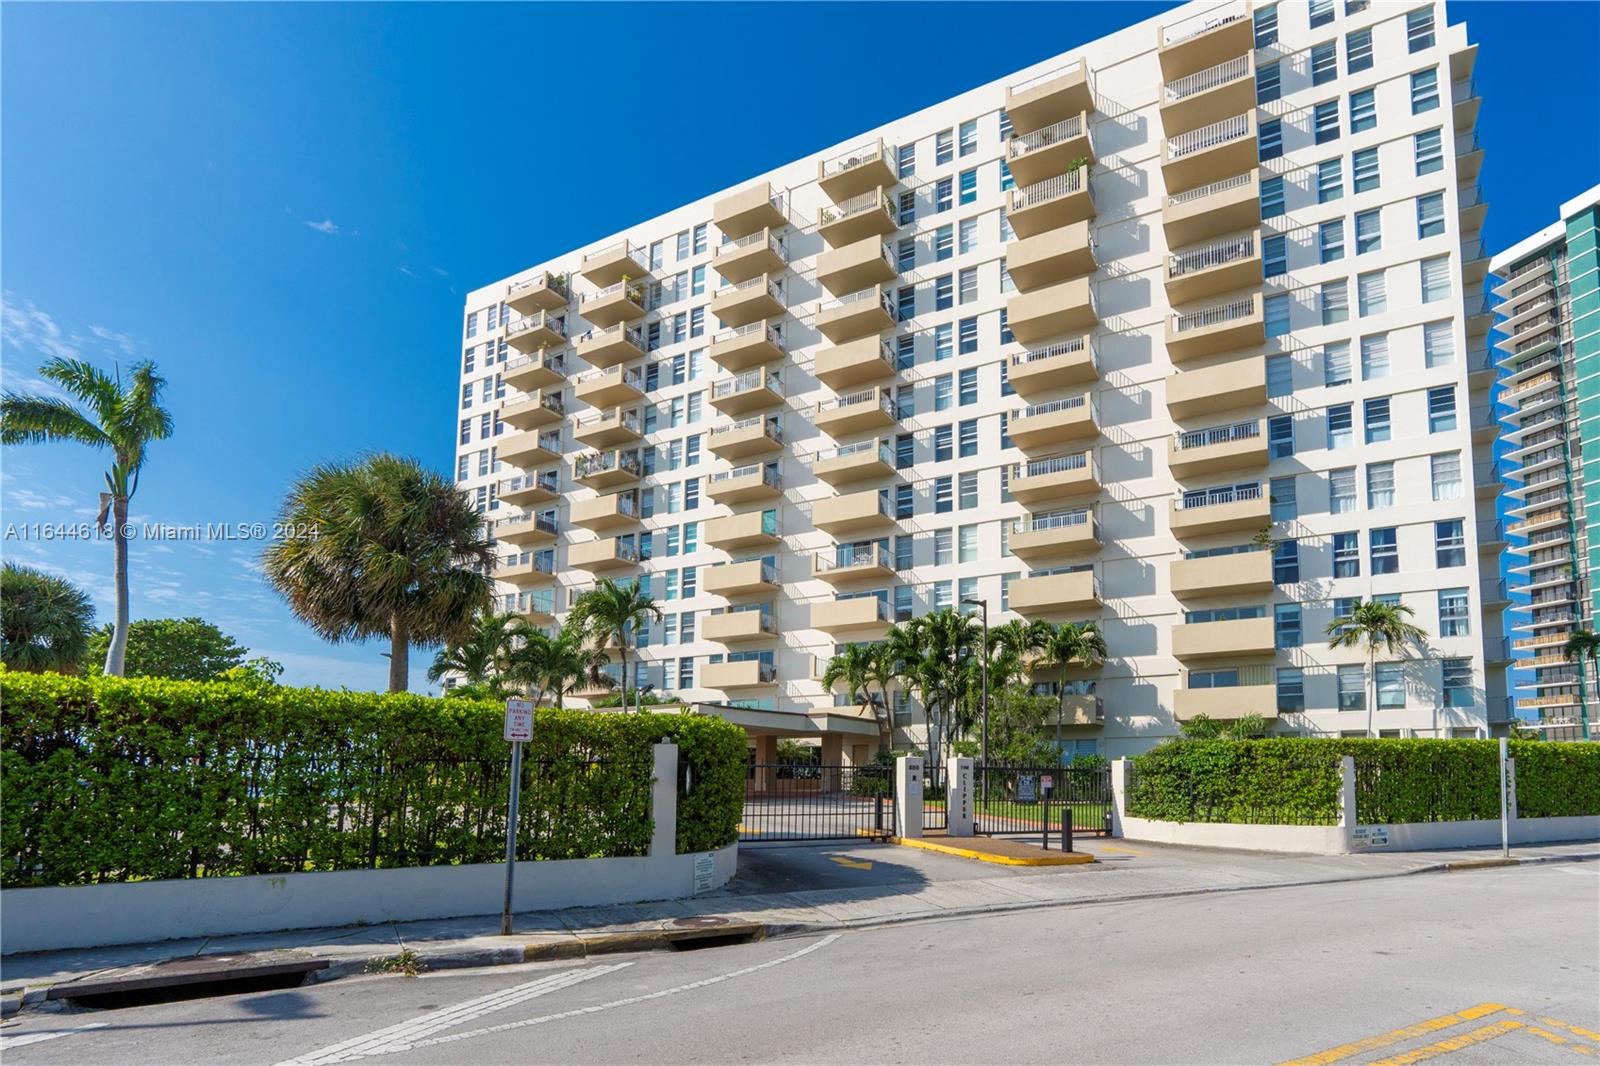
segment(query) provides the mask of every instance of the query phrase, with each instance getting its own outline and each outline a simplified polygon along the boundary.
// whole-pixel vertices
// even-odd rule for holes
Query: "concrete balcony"
[[[1092,281],[1089,277],[1081,277],[1023,293],[1014,294],[1007,303],[1007,323],[1018,341],[1031,345],[1068,333],[1092,329],[1098,322],[1097,308]]]
[[[542,557],[536,554],[530,556],[526,562],[503,562],[497,566],[494,575],[495,579],[523,588],[546,587],[554,583],[553,562],[549,555]]]
[[[1169,582],[1174,596],[1208,596],[1267,592],[1274,588],[1272,554],[1268,549],[1252,549],[1232,553],[1174,559],[1169,565]]]
[[[772,229],[763,229],[718,247],[711,264],[726,281],[738,283],[763,274],[779,274],[787,267],[787,256],[783,242]]]
[[[782,315],[785,309],[782,285],[776,277],[763,274],[718,290],[713,296],[710,306],[711,312],[725,325],[736,328]]]
[[[1276,649],[1274,619],[1269,616],[1180,624],[1172,626],[1173,656],[1184,660],[1237,657],[1257,655],[1273,655]]]
[[[737,375],[713,381],[710,405],[725,414],[737,417],[753,412],[780,406],[783,402],[783,390],[779,371],[765,368],[757,368]]]
[[[642,438],[639,410],[635,408],[616,408],[596,412],[576,421],[574,425],[574,439],[587,447],[601,449],[634,442]]]
[[[1172,313],[1166,323],[1166,342],[1169,358],[1176,363],[1259,345],[1265,342],[1264,309],[1262,295],[1258,292],[1244,295],[1225,303],[1193,310]]]
[[[498,447],[497,455],[501,461],[524,470],[528,470],[559,461],[562,446],[560,430],[541,433],[527,432],[508,435]]]
[[[731,461],[776,453],[782,450],[783,444],[781,428],[775,417],[770,415],[756,415],[728,424],[713,427],[710,432],[708,446],[711,452],[721,458]]]
[[[851,641],[879,639],[886,633],[893,620],[893,612],[887,601],[874,596],[859,596],[848,598],[814,601],[811,605],[810,627],[836,635],[851,634]]]
[[[1166,196],[1163,201],[1162,222],[1169,247],[1181,247],[1220,235],[1258,226],[1261,222],[1260,187],[1259,169],[1251,169],[1248,173],[1230,175],[1217,181]]]
[[[817,257],[816,280],[833,296],[846,295],[893,279],[898,275],[897,262],[887,243],[878,237],[869,237],[854,243],[824,251]]]
[[[867,336],[836,346],[822,349],[816,354],[812,373],[824,384],[836,392],[844,391],[860,385],[887,380],[898,372],[894,348],[887,339],[880,336]]]
[[[780,543],[777,509],[769,509],[715,518],[705,521],[705,540],[708,546],[729,552],[761,547],[773,546]]]
[[[1167,377],[1166,398],[1168,412],[1173,418],[1182,420],[1225,411],[1258,407],[1266,402],[1265,359],[1260,355],[1228,360],[1219,364],[1185,370]]]
[[[1168,439],[1168,464],[1173,475],[1179,478],[1230,471],[1265,468],[1269,461],[1268,448],[1262,420],[1254,419],[1229,425],[1177,433]]]
[[[647,297],[645,283],[637,280],[616,283],[591,294],[585,294],[580,300],[580,314],[590,325],[603,328],[642,318],[646,311]]]
[[[895,473],[894,453],[889,444],[881,440],[868,440],[820,452],[812,459],[812,472],[819,479],[835,487],[889,477]]]
[[[569,305],[571,296],[567,275],[541,271],[534,276],[510,283],[507,290],[506,303],[519,314],[527,316],[539,311],[557,311]]]
[[[816,528],[836,537],[884,531],[896,526],[892,504],[886,492],[869,489],[815,501],[812,506],[812,523]]]
[[[1013,498],[1031,507],[1072,498],[1097,496],[1101,488],[1097,461],[1091,450],[1042,458],[1012,465],[1009,481],[1009,490]]]
[[[573,501],[569,508],[569,522],[596,532],[637,524],[640,518],[640,510],[637,489]]]
[[[1013,444],[1025,451],[1032,451],[1072,441],[1096,437],[1099,433],[1098,414],[1090,394],[1086,393],[1026,407],[1015,411],[1009,421],[1008,434]]]
[[[885,237],[898,229],[897,211],[891,197],[883,189],[875,189],[821,209],[817,230],[830,249],[839,249],[866,239]]]
[[[1256,73],[1253,48],[1200,71],[1167,81],[1163,88],[1160,100],[1160,112],[1164,131],[1168,137],[1217,122],[1252,109],[1256,102]]]
[[[1104,724],[1104,702],[1099,696],[1090,694],[1068,694],[1059,701],[1058,706],[1051,709],[1046,713],[1044,724],[1064,726],[1096,726]]]
[[[738,372],[783,358],[787,352],[781,329],[777,325],[767,322],[756,322],[737,329],[721,331],[713,337],[710,347],[710,358],[726,370]]]
[[[502,374],[504,383],[524,393],[563,383],[567,379],[568,363],[563,352],[540,351],[532,354],[512,359],[506,363]]]
[[[630,542],[626,542],[618,538],[608,538],[571,544],[568,548],[567,557],[568,568],[599,573],[615,571],[637,566],[639,559],[637,548]]]
[[[701,687],[724,692],[771,688],[775,687],[777,682],[775,665],[756,660],[743,660],[718,663],[707,663],[702,666],[700,676]]]
[[[1065,173],[1084,162],[1092,162],[1095,158],[1091,135],[1090,115],[1086,112],[1080,112],[1028,133],[1014,133],[1006,140],[1006,159],[1017,186],[1028,186]]]
[[[1270,525],[1270,501],[1259,485],[1215,491],[1205,498],[1192,497],[1187,501],[1182,497],[1175,498],[1170,504],[1169,525],[1174,536],[1185,537],[1231,532],[1256,532]]]
[[[848,394],[817,404],[812,413],[812,421],[816,428],[836,439],[862,432],[894,426],[897,421],[891,390],[880,385]]]
[[[891,580],[896,574],[891,553],[879,543],[840,545],[834,549],[826,549],[816,552],[813,557],[812,576],[837,586],[876,581],[883,582]]]
[[[1013,526],[1008,541],[1012,554],[1031,563],[1052,558],[1099,550],[1101,542],[1097,519],[1091,508],[1078,508],[1028,516]]]
[[[1098,366],[1091,335],[1085,334],[1041,348],[1011,355],[1007,379],[1017,394],[1029,399],[1074,386],[1087,384],[1098,379]]]
[[[1012,580],[1009,585],[1009,601],[1011,610],[1028,617],[1047,617],[1085,611],[1100,606],[1102,602],[1099,580],[1093,569],[1025,577]]]
[[[553,501],[559,497],[559,473],[555,469],[531,474],[523,474],[500,480],[497,489],[497,497],[504,504],[518,508]]]
[[[769,182],[758,182],[713,202],[712,222],[723,235],[735,239],[744,238],[762,229],[779,228],[788,223],[782,194],[774,194]]]
[[[567,411],[560,391],[533,394],[516,401],[503,403],[500,410],[501,420],[520,430],[529,430],[560,423],[565,417]]]
[[[775,498],[781,495],[781,478],[776,465],[757,463],[711,474],[707,479],[707,494],[715,503],[734,504]]]
[[[1048,230],[1035,236],[1010,243],[1006,249],[1007,271],[1020,292],[1030,293],[1042,287],[1093,273],[1097,270],[1096,245],[1088,221],[1080,221],[1061,227]]]
[[[759,594],[776,594],[780,589],[776,565],[760,559],[751,559],[706,567],[700,570],[704,592],[725,597]]]
[[[1095,212],[1089,181],[1089,166],[1084,166],[1030,186],[1011,189],[1008,199],[1008,220],[1017,236],[1025,238],[1093,217]]]
[[[641,476],[641,464],[639,452],[635,449],[586,453],[577,456],[574,461],[574,481],[597,490],[613,489],[637,483]]]
[[[649,275],[647,250],[633,245],[628,240],[622,240],[583,255],[580,266],[580,273],[592,284],[602,288],[613,285],[627,278],[640,279]]]
[[[1254,111],[1252,110],[1166,139],[1163,145],[1162,169],[1166,189],[1170,192],[1187,190],[1249,171],[1258,164],[1257,126]]]
[[[509,324],[505,337],[509,346],[520,352],[529,353],[562,345],[567,339],[567,325],[565,313],[541,312]]]
[[[644,357],[645,343],[643,331],[638,325],[619,324],[608,328],[594,330],[576,338],[574,347],[578,356],[595,368],[607,368]]]
[[[1170,83],[1182,77],[1209,69],[1228,59],[1252,52],[1254,45],[1254,29],[1248,3],[1236,2],[1224,8],[1213,8],[1162,26],[1158,32],[1158,57],[1164,80]]]
[[[1186,722],[1201,715],[1214,720],[1234,720],[1248,716],[1258,716],[1269,721],[1277,718],[1277,687],[1274,679],[1264,683],[1197,689],[1179,688],[1173,692],[1173,715],[1178,722]]]
[[[1015,131],[1026,133],[1041,129],[1078,113],[1095,111],[1095,101],[1088,66],[1080,59],[1030,78],[1007,88],[1005,106]]]
[[[644,400],[643,373],[638,367],[618,366],[587,373],[574,381],[574,394],[577,399],[596,408],[612,408]]]
[[[822,192],[831,200],[837,203],[875,188],[893,186],[898,180],[894,163],[896,149],[879,138],[822,161],[818,165],[818,184]]]
[[[559,529],[554,512],[535,514],[515,515],[496,520],[493,524],[493,532],[497,541],[528,548],[552,544],[556,541]]]
[[[893,328],[896,321],[894,297],[891,291],[879,286],[820,303],[813,321],[814,327],[835,345]]]
[[[704,616],[701,634],[702,639],[723,644],[734,644],[773,639],[778,635],[776,617],[769,606],[756,609],[711,613]]]
[[[1170,254],[1166,258],[1165,285],[1169,302],[1174,305],[1215,297],[1243,288],[1260,286],[1263,279],[1263,264],[1259,230],[1227,237]]]

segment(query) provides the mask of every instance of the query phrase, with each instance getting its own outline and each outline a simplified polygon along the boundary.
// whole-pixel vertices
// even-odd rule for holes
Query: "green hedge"
[[[495,861],[502,858],[510,747],[501,739],[503,709],[489,701],[258,686],[249,683],[70,677],[0,672],[0,818],[0,880],[6,887]],[[641,855],[649,849],[652,744],[666,738],[679,744],[682,764],[677,842],[679,852],[707,850],[734,841],[743,801],[745,741],[742,730],[716,719],[685,715],[595,713],[546,709],[536,715],[535,740],[526,751],[518,855],[530,859]]]
[[[1357,819],[1360,824],[1390,824],[1499,818],[1497,741],[1342,738],[1272,738],[1246,741],[1188,740],[1165,744],[1133,760],[1127,803],[1129,815],[1169,821],[1333,825],[1338,817],[1341,757],[1351,755],[1357,767]],[[1527,817],[1600,814],[1600,745],[1513,741],[1509,748],[1516,765],[1518,816]]]

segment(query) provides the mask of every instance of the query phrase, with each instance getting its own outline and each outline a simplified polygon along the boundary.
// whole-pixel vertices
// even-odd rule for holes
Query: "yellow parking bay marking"
[[[1511,1018],[1507,1018],[1396,1056],[1375,1062],[1371,1066],[1408,1066],[1457,1051],[1525,1028],[1525,1023]]]
[[[1567,1023],[1548,1017],[1540,1016],[1539,1021],[1546,1025],[1554,1027],[1595,1042],[1600,1043],[1600,1032]]]
[[[857,860],[853,860],[843,856],[834,855],[829,857],[832,862],[844,867],[859,870],[871,870],[873,866],[872,861]]]
[[[1322,1051],[1315,1054],[1286,1062],[1281,1066],[1326,1066],[1365,1052],[1378,1050],[1411,1039],[1427,1035],[1466,1021],[1471,1021],[1506,1009],[1502,1004],[1485,1003],[1451,1014],[1441,1016]]]
[[[1133,856],[1144,856],[1146,853],[1136,851],[1120,847],[1101,845],[1096,850],[1107,853],[1123,854]]]

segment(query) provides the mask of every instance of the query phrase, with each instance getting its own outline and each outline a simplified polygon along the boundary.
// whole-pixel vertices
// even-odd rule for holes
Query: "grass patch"
[[[410,949],[405,949],[395,955],[378,957],[369,960],[364,967],[364,972],[375,974],[400,974],[407,977],[416,977],[427,970],[426,964],[416,952]]]

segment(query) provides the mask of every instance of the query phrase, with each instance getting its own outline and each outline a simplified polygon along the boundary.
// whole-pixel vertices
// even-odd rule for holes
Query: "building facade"
[[[1364,654],[1327,648],[1326,626],[1361,598],[1403,601],[1430,636],[1427,647],[1377,663],[1375,724],[1387,736],[1486,736],[1508,716],[1494,511],[1488,317],[1479,290],[1486,275],[1471,72],[1476,50],[1442,4],[1189,4],[478,289],[467,298],[457,477],[496,523],[505,604],[549,625],[599,576],[647,582],[667,615],[644,639],[645,682],[688,699],[807,714],[843,701],[818,680],[835,650],[931,610],[985,599],[992,625],[1014,617],[1097,622],[1111,652],[1103,666],[1073,672],[1058,728],[1064,754],[1142,751],[1192,718],[1262,714],[1284,733],[1349,734],[1367,729]],[[904,696],[890,710],[897,746],[918,741],[923,713]]]
[[[1600,470],[1600,253],[1597,249],[1600,191],[1600,185],[1562,205],[1560,220],[1492,259],[1501,379],[1501,456],[1507,485],[1504,509],[1516,667],[1517,711],[1549,739],[1588,739],[1600,700],[1586,664],[1569,658],[1564,647],[1572,631],[1595,629],[1598,552],[1587,538],[1588,518],[1600,518],[1600,479],[1587,480],[1585,470]]]

